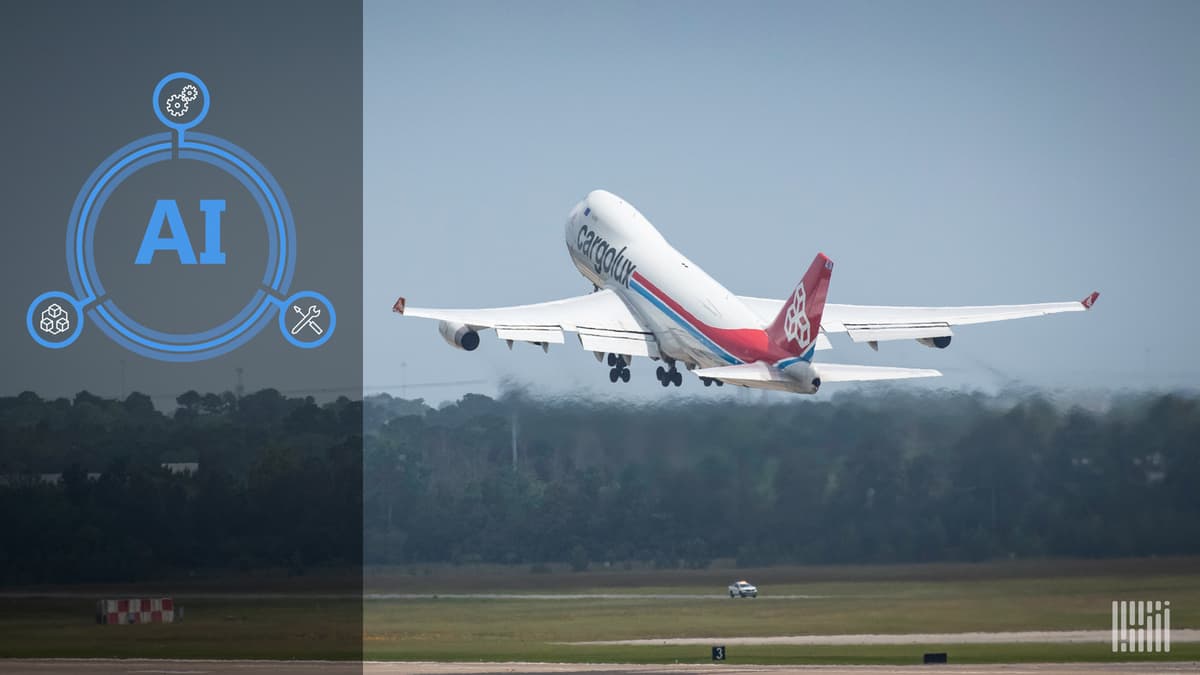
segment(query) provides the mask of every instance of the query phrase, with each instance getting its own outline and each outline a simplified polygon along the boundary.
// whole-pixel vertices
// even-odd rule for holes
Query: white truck
[[[729,596],[732,598],[736,597],[741,598],[750,597],[756,599],[758,591],[757,587],[744,580],[740,580],[728,586]]]

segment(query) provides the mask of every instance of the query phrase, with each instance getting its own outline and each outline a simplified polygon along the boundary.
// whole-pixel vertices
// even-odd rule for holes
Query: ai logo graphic
[[[1112,601],[1112,652],[1170,652],[1170,601]]]
[[[130,351],[162,361],[202,361],[233,351],[274,323],[287,343],[304,349],[322,346],[333,336],[337,317],[330,299],[313,290],[291,292],[297,251],[295,223],[285,194],[271,173],[249,152],[219,136],[193,131],[208,115],[212,101],[208,87],[198,76],[180,71],[161,78],[150,97],[155,117],[167,129],[128,143],[104,159],[80,189],[68,222],[66,245],[71,292],[49,291],[36,298],[27,310],[26,327],[34,342],[51,349],[67,348],[79,337],[87,320],[95,323],[106,336]],[[189,306],[139,305],[123,295],[114,279],[126,278],[131,269],[149,273],[174,274],[183,283],[197,284],[199,270],[228,275],[235,259],[248,273],[249,287],[231,301],[230,308],[241,307],[225,321],[193,332],[163,330]],[[141,172],[164,170],[161,175],[178,176],[170,170],[215,170],[236,181],[230,195],[217,194],[184,199],[188,184],[172,178],[167,182],[180,193],[147,200],[135,223],[139,237],[128,242],[118,262],[131,268],[113,271],[113,259],[102,259],[107,269],[97,265],[96,242],[113,232],[97,226],[102,211],[124,181]],[[258,255],[224,248],[222,224],[234,202],[226,199],[244,188],[240,201],[253,205],[239,214],[244,224],[262,223],[266,234],[262,269],[257,266]],[[225,305],[213,303],[219,317]],[[110,284],[105,286],[102,272],[108,272]],[[196,323],[208,324],[207,316]]]
[[[146,265],[152,263],[155,252],[162,250],[176,251],[180,264],[189,265],[197,264],[197,260],[176,200],[159,199],[156,203],[135,259],[135,264]],[[198,263],[209,265],[224,265],[226,256],[220,250],[220,217],[225,208],[225,200],[200,200],[199,207],[204,216],[205,248],[201,253]],[[164,223],[169,228],[170,236],[163,238],[161,234]]]

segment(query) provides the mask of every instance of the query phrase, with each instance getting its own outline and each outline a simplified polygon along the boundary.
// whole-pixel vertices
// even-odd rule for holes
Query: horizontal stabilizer
[[[778,368],[763,362],[755,362],[745,364],[692,370],[695,375],[719,380],[731,384],[764,389],[804,392],[804,384],[788,375]],[[924,369],[823,363],[813,363],[812,368],[821,383],[838,382],[888,380],[942,376],[942,372],[931,369]]]
[[[937,377],[943,374],[939,371],[934,369],[924,369],[842,364],[821,363],[812,365],[823,382],[872,381],[932,377]]]
[[[698,376],[711,378],[730,384],[755,388],[788,391],[799,391],[799,381],[785,375],[781,370],[762,361],[743,364],[697,369],[691,371]]]

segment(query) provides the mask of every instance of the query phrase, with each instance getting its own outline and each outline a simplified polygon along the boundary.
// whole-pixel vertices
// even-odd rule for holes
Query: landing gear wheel
[[[656,370],[656,376],[659,382],[664,388],[673,385],[677,387],[682,385],[682,376],[675,366],[675,362],[671,362],[669,369],[659,366]]]
[[[705,387],[709,387],[713,385],[713,380],[710,378],[706,377],[702,377],[701,379]]]
[[[617,382],[620,376],[621,371],[614,367],[614,368],[610,369],[610,382],[615,383]]]
[[[615,354],[609,353],[607,356],[607,364],[611,367],[616,367],[617,358]]]
[[[622,382],[627,383],[630,381],[631,376],[631,372],[629,368],[625,368],[620,371],[620,378]]]
[[[723,387],[724,383],[723,381],[718,379],[719,380],[715,380],[715,384],[719,387]]]

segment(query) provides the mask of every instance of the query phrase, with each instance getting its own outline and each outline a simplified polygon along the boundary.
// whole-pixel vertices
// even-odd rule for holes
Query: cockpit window
[[[585,208],[584,215],[586,216],[590,215],[590,207],[586,207],[588,208]]]

